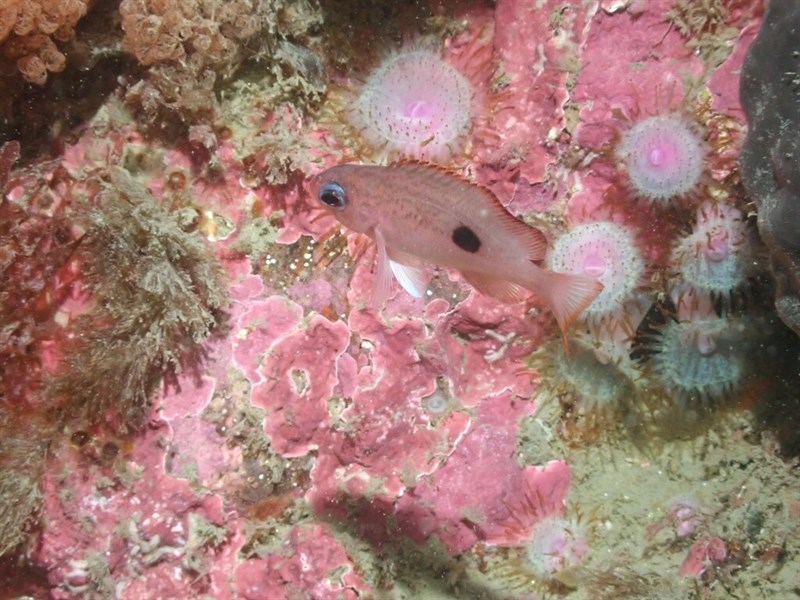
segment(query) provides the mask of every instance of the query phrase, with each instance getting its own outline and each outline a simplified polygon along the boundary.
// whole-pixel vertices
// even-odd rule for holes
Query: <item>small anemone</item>
[[[721,399],[731,396],[741,385],[746,368],[746,361],[749,345],[745,343],[747,321],[743,318],[729,318],[712,317],[688,321],[669,321],[661,329],[652,342],[652,353],[648,360],[646,371],[648,380],[663,389],[669,399],[686,408],[703,408]]]
[[[678,112],[648,117],[634,123],[622,136],[616,154],[627,175],[630,186],[636,195],[655,204],[662,205],[673,199],[687,196],[699,186],[703,172],[706,153],[702,139],[691,123]]]
[[[624,226],[608,221],[582,223],[557,238],[547,259],[548,267],[554,271],[592,276],[599,279],[604,288],[583,313],[583,317],[590,323],[596,324],[618,314],[625,315],[626,305],[637,299],[636,292],[644,281],[646,266],[634,236]]]
[[[529,571],[537,579],[546,581],[556,580],[570,587],[575,587],[574,571],[586,561],[589,551],[586,532],[576,520],[555,516],[549,516],[534,524],[529,541],[525,547],[523,568]]]
[[[503,587],[520,591],[533,589],[564,593],[566,588],[578,588],[586,575],[586,564],[591,553],[590,540],[590,525],[582,514],[573,517],[556,514],[549,514],[541,517],[532,525],[525,538],[512,548],[507,555],[504,564],[495,565],[492,575]]]
[[[465,138],[471,127],[474,116],[471,110],[472,86],[465,76],[435,53],[425,50],[415,50],[395,54],[369,75],[357,100],[348,112],[348,118],[361,132],[367,142],[376,147],[384,147],[387,155],[397,154],[408,157],[443,160],[462,148]]]
[[[473,142],[491,146],[499,142],[499,136],[490,124],[496,111],[504,107],[505,93],[491,89],[494,66],[491,38],[484,30],[467,32],[445,45],[430,39],[424,39],[388,54],[379,65],[366,74],[358,88],[337,87],[330,96],[325,115],[345,126],[340,136],[362,160],[383,163],[405,159],[424,160],[442,164],[450,162],[473,151]]]
[[[566,400],[577,408],[584,427],[588,430],[593,426],[604,423],[632,409],[631,403],[637,392],[637,383],[642,378],[639,369],[630,357],[630,341],[618,323],[617,328],[603,328],[593,332],[583,331],[571,336],[569,344],[569,355],[565,354],[562,343],[553,342],[538,349],[529,360],[529,366],[542,374],[541,388],[544,402],[553,397]]]
[[[741,211],[729,204],[706,201],[698,208],[696,220],[691,233],[677,241],[673,248],[671,259],[676,281],[675,288],[679,296],[687,292],[702,293],[721,300],[723,306],[727,305],[735,293],[742,288],[753,273],[753,258],[752,233]]]

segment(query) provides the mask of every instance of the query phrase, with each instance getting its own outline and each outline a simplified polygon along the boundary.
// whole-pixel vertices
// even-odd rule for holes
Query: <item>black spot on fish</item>
[[[464,225],[460,225],[452,231],[452,240],[457,246],[466,251],[472,253],[476,253],[479,249],[481,245],[481,241],[472,229]]]

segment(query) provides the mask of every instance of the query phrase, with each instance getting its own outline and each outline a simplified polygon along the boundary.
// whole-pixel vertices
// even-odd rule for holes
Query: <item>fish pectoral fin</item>
[[[402,287],[411,295],[418,298],[423,296],[428,285],[429,279],[424,269],[423,264],[418,258],[410,254],[391,248],[387,248],[387,253],[390,260],[390,266],[395,277]]]
[[[424,271],[419,268],[397,262],[389,258],[390,268],[400,285],[412,296],[418,298],[423,296],[427,287],[428,280]]]
[[[383,235],[377,228],[374,232],[374,237],[376,244],[376,268],[371,301],[374,308],[379,308],[388,299],[391,293],[392,271]]]
[[[466,281],[482,294],[492,297],[502,302],[509,303],[519,302],[528,296],[529,292],[524,288],[512,282],[485,274],[467,271],[462,271],[462,275]]]

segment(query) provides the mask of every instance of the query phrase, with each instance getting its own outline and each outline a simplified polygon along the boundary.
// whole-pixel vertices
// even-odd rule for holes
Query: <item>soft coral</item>
[[[48,73],[63,71],[66,60],[56,42],[66,42],[74,36],[74,29],[79,20],[84,16],[94,0],[6,0],[0,14],[0,54],[9,65],[6,70],[17,68],[27,82],[43,85],[46,81]]]

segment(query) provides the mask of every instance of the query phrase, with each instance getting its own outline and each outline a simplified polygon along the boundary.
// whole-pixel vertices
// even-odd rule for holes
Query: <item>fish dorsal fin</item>
[[[541,231],[526,224],[511,214],[488,188],[470,180],[460,173],[446,167],[432,163],[413,160],[402,160],[392,162],[388,168],[403,169],[410,169],[431,178],[444,187],[452,186],[454,191],[453,197],[462,197],[463,186],[468,186],[471,190],[481,195],[481,208],[485,208],[490,213],[485,216],[503,228],[507,236],[513,239],[518,240],[524,245],[526,257],[532,261],[539,261],[544,258],[547,250],[547,239]]]

